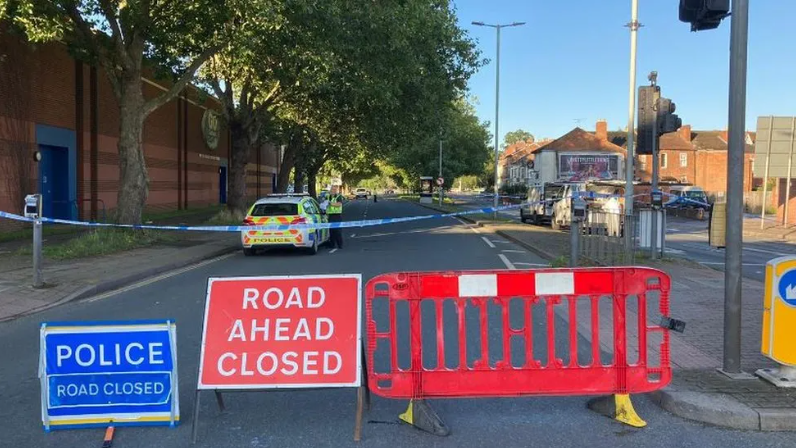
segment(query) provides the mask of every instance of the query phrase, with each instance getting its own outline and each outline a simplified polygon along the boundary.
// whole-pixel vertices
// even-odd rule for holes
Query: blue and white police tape
[[[42,217],[41,222],[49,223],[99,228],[120,228],[150,230],[191,231],[212,232],[268,231],[303,230],[368,227],[414,221],[445,218],[478,214],[485,214],[515,209],[525,205],[533,205],[544,201],[531,204],[518,204],[496,207],[490,207],[451,213],[406,217],[324,223],[287,224],[281,225],[215,226],[171,226],[140,224],[120,224],[91,222],[68,220]],[[0,211],[0,217],[23,222],[34,222],[35,219],[6,212]]]

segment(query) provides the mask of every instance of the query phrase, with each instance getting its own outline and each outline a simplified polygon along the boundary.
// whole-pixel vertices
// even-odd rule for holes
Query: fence
[[[766,212],[772,214],[776,213],[776,209],[772,204],[773,196],[773,192],[769,190],[766,193],[766,200],[763,201],[763,190],[744,192],[744,208],[745,212],[750,213],[757,214],[761,213],[764,203],[766,207]],[[722,193],[720,202],[724,202],[724,196]]]
[[[381,397],[404,399],[529,396],[534,395],[585,395],[645,393],[665,387],[671,379],[668,328],[648,324],[649,317],[668,317],[670,281],[666,273],[648,268],[592,268],[588,269],[544,269],[538,270],[405,273],[384,274],[373,278],[366,286],[366,314],[368,375],[370,390]]]
[[[592,264],[610,266],[631,265],[635,263],[635,254],[637,246],[638,226],[639,217],[638,212],[629,218],[621,213],[598,210],[589,210],[585,219],[581,226],[580,257]],[[625,230],[633,233],[629,241],[632,246],[627,250],[628,241],[624,237]]]

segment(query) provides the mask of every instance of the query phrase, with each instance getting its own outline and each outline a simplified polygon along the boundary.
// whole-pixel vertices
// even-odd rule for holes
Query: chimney
[[[691,133],[691,125],[682,125],[679,131],[681,137],[686,141],[690,143],[692,138]]]
[[[599,139],[603,141],[607,141],[608,137],[607,132],[607,121],[603,119],[601,119],[597,121],[596,126],[596,130],[595,134]]]

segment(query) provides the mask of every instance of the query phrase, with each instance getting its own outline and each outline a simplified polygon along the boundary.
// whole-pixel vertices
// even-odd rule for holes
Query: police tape
[[[99,228],[118,228],[150,230],[189,231],[212,232],[270,231],[306,230],[368,227],[424,220],[446,218],[478,214],[487,214],[515,209],[525,206],[530,206],[543,203],[546,201],[538,201],[534,203],[516,204],[504,206],[483,208],[450,213],[393,218],[323,223],[284,224],[274,225],[200,226],[172,226],[164,225],[104,223],[68,220],[43,217],[39,221],[47,223]],[[2,211],[0,211],[0,218],[33,223],[35,219]]]

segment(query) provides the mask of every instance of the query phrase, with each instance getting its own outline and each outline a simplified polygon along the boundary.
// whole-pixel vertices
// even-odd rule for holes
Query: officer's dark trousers
[[[343,229],[339,228],[330,228],[330,235],[331,245],[338,248],[343,249]],[[342,214],[328,214],[328,221],[331,223],[338,222],[342,222]]]

